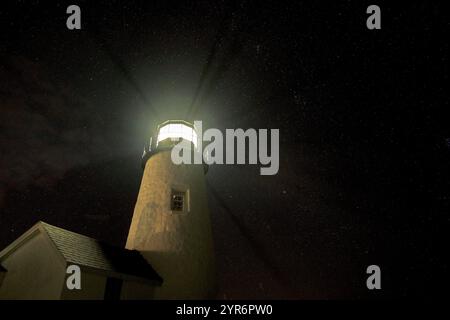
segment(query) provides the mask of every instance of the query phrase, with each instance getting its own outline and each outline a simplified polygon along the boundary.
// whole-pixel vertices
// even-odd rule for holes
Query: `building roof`
[[[24,235],[32,233],[36,228],[45,232],[54,244],[56,248],[67,262],[81,266],[94,272],[102,273],[108,276],[132,280],[148,282],[159,285],[162,283],[162,279],[138,251],[112,246],[101,241],[42,222],[39,222]],[[13,250],[25,241],[18,241],[18,244],[9,250]],[[8,248],[3,251],[9,251]]]

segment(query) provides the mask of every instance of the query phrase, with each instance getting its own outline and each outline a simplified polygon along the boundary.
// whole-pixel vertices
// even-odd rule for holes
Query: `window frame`
[[[188,213],[190,210],[190,198],[189,189],[185,188],[176,187],[172,187],[171,190],[170,195],[170,199],[169,208],[172,214],[179,214]],[[176,197],[177,196],[181,196],[182,198],[182,210],[176,209],[179,206],[174,206],[174,197]]]

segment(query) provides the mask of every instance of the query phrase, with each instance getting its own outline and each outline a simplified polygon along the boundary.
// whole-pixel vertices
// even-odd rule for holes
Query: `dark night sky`
[[[294,1],[288,5],[277,2],[227,1],[164,1],[94,1],[76,1],[82,12],[82,31],[66,30],[66,7],[72,3],[29,1],[1,2],[0,20],[0,249],[7,245],[40,220],[124,247],[141,178],[140,155],[153,127],[161,120],[185,117],[201,79],[201,89],[196,100],[196,118],[211,128],[280,128],[280,169],[277,176],[259,176],[259,166],[212,166],[207,176],[218,267],[219,298],[382,298],[436,295],[448,280],[443,231],[448,229],[448,211],[441,209],[448,204],[450,137],[448,122],[442,112],[448,106],[448,57],[449,15],[440,4],[408,3],[394,8],[390,3],[378,2],[382,12],[382,30],[370,31],[365,27],[367,1],[324,3]],[[369,293],[365,286],[367,265],[380,264],[383,290]]]

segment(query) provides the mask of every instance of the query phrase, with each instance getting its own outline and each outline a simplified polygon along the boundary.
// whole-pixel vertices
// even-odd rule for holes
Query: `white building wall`
[[[31,238],[18,248],[2,259],[1,264],[8,270],[0,288],[0,299],[60,299],[61,293],[65,278],[65,264],[58,252],[53,247],[47,236],[37,230],[31,235]]]
[[[95,274],[90,272],[86,272],[82,267],[81,270],[81,290],[75,289],[69,290],[64,284],[61,295],[61,299],[66,300],[103,300],[105,291],[107,277],[103,275]],[[67,275],[65,279],[67,280]]]

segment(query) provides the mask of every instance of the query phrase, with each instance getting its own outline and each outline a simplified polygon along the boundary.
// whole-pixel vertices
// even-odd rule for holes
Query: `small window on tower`
[[[178,211],[180,212],[187,211],[186,204],[186,193],[184,192],[172,190],[171,201],[171,210],[174,211]]]

